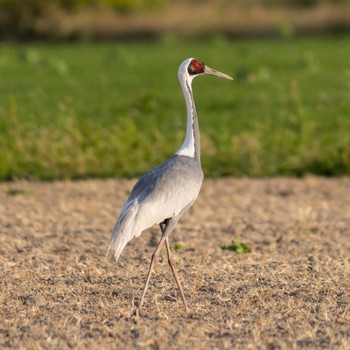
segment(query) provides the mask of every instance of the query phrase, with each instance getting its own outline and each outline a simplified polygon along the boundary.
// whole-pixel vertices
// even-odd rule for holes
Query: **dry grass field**
[[[154,246],[159,238],[159,229],[155,227],[129,243],[117,264],[104,257],[114,222],[134,182],[130,180],[119,180],[40,183],[18,182],[0,184],[0,349],[284,349],[350,349],[350,178],[327,179],[311,177],[304,179],[227,179],[207,180],[193,209],[183,217],[171,236],[172,245],[178,248],[174,254],[191,311],[187,314],[184,310],[163,251],[145,299],[143,319],[133,317],[132,312],[139,299]],[[251,249],[250,253],[242,254],[220,248],[229,244],[233,239],[239,239]]]

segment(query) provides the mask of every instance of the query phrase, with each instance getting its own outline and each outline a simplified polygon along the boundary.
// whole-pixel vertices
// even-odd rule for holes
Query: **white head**
[[[225,74],[218,71],[207,66],[201,61],[197,59],[193,58],[189,58],[182,62],[180,66],[178,71],[178,75],[180,80],[181,81],[185,80],[190,82],[196,77],[200,75],[208,74],[209,75],[213,75],[227,79],[232,80],[233,78]]]

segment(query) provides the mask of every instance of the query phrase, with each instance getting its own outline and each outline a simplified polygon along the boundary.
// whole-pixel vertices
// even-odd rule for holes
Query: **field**
[[[155,42],[114,43],[18,44],[0,44],[1,83],[0,88],[0,180],[27,179],[76,179],[90,177],[136,177],[171,154],[182,144],[186,125],[184,104],[176,73],[180,62],[187,57],[198,57],[209,65],[235,77],[234,81],[230,82],[211,77],[201,77],[193,83],[200,121],[203,160],[203,167],[207,176],[216,177],[226,175],[245,176],[306,175],[339,175],[350,174],[350,93],[349,36],[302,38],[287,40],[242,40],[230,41],[214,35],[209,40],[184,42],[168,35]]]
[[[251,349],[255,350],[326,349],[350,350],[350,192],[350,179],[309,177],[305,179],[262,179],[258,180],[226,178],[206,181],[198,200],[191,211],[184,216],[170,237],[179,272],[190,307],[190,313],[185,312],[166,260],[164,251],[153,277],[145,301],[143,318],[134,318],[132,313],[139,300],[151,255],[160,236],[156,226],[127,246],[117,264],[104,257],[116,216],[133,184],[134,180],[96,180],[46,183],[24,182],[0,183],[0,349]],[[232,240],[241,240],[251,251],[240,254],[220,247],[231,245]]]
[[[349,36],[302,38],[287,40],[228,40],[214,35],[208,40],[181,42],[169,35],[156,42],[32,44],[0,44],[0,180],[14,180],[0,183],[0,349],[245,349],[260,350],[319,349],[350,350],[350,140],[350,55]],[[176,73],[180,62],[187,57],[199,57],[209,65],[235,77],[233,82],[210,77],[201,77],[193,83],[201,127],[202,163],[207,178],[196,204],[181,220],[170,238],[180,276],[191,311],[185,312],[164,253],[152,277],[144,306],[144,318],[132,316],[139,300],[151,255],[160,237],[159,228],[153,227],[126,247],[117,264],[104,257],[115,220],[135,180],[115,177],[136,177],[170,155],[182,144],[186,125],[184,104]],[[328,178],[313,175],[346,175]],[[89,177],[110,178],[80,180]],[[283,177],[298,175],[303,179]],[[241,176],[262,177],[248,179]]]

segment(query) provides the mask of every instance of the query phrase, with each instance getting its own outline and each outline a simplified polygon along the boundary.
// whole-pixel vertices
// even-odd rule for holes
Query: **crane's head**
[[[223,78],[231,80],[233,80],[233,78],[227,75],[207,66],[201,61],[197,59],[193,58],[188,58],[190,59],[185,60],[180,66],[178,74],[179,74],[179,78],[181,79],[181,77],[185,77],[190,80],[191,80],[197,76],[206,74],[213,75]]]

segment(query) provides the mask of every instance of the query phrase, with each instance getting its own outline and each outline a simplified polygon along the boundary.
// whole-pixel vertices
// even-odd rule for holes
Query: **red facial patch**
[[[192,75],[203,73],[205,69],[205,67],[204,63],[197,59],[193,59],[190,63],[188,67],[188,73]]]

